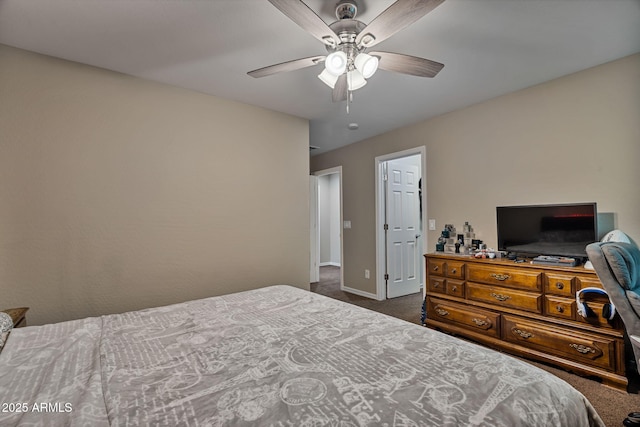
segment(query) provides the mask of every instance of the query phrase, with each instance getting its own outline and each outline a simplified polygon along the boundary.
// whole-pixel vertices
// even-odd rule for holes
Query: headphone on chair
[[[592,314],[594,314],[592,310],[588,307],[586,303],[583,299],[583,294],[589,293],[593,293],[601,295],[608,295],[606,291],[602,289],[593,287],[589,287],[578,290],[576,293],[576,305],[578,314],[584,318],[591,317]],[[612,320],[616,313],[615,306],[610,300],[609,303],[604,304],[602,311],[602,316],[608,320]]]

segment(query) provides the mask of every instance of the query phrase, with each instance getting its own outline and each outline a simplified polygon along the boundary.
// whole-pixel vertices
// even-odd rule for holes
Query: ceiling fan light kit
[[[347,77],[348,91],[353,91],[361,88],[366,85],[367,82],[363,75],[356,69],[348,72]]]
[[[331,88],[334,89],[339,76],[346,72],[347,76],[347,87],[349,91],[357,90],[362,87],[367,83],[366,79],[371,77],[377,69],[378,62],[376,57],[361,53],[356,56],[355,60],[346,56],[345,52],[334,52],[327,56],[325,63],[325,68],[317,77]],[[359,61],[357,60],[364,56],[368,57]]]
[[[367,79],[373,76],[373,74],[377,71],[379,62],[379,58],[362,52],[357,55],[354,61],[355,67],[361,72],[363,77]]]
[[[366,53],[367,49],[385,40],[413,23],[441,4],[445,0],[397,0],[367,25],[355,19],[357,12],[357,5],[354,1],[342,0],[337,3],[335,13],[338,20],[328,25],[310,8],[301,0],[268,0],[285,15],[324,44],[329,54],[325,57],[317,56],[290,61],[250,71],[249,75],[256,78],[315,65],[324,60],[325,67],[317,77],[333,90],[332,98],[334,102],[346,100],[350,101],[352,91],[362,88],[378,69],[423,77],[433,77],[445,66],[440,63],[422,58],[390,52],[374,52]]]
[[[333,52],[326,57],[325,64],[325,68],[327,71],[335,76],[338,76],[342,74],[346,71],[348,63],[348,58],[346,53],[342,51]]]
[[[331,73],[325,68],[318,76],[319,79],[332,89],[334,89],[339,76]]]

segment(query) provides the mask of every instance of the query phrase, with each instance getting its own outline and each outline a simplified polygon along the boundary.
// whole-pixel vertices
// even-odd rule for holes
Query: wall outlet
[[[436,230],[436,223],[435,219],[430,219],[429,218],[428,223],[429,230],[434,231]]]
[[[365,279],[369,279],[370,277],[370,270],[366,269],[365,269],[364,273]]]
[[[351,222],[350,220],[346,220],[344,221],[343,222],[343,228],[346,229],[351,229]]]

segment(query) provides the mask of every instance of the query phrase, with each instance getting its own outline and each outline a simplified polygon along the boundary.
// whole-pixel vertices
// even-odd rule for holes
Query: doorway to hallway
[[[311,231],[311,283],[323,281],[321,276],[330,270],[332,279],[338,280],[339,289],[343,291],[343,278],[342,213],[342,167],[337,167],[315,172],[311,179],[312,187],[312,200],[310,205],[312,226]]]
[[[319,269],[319,281],[311,284],[311,291],[326,295],[330,295],[340,291],[340,284],[341,268],[337,266],[321,266]]]

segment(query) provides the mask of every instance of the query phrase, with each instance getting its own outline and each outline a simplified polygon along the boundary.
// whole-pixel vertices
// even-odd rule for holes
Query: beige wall
[[[30,306],[29,323],[36,324],[142,308],[281,283],[308,289],[309,216],[308,211],[308,122],[303,119],[78,64],[55,59],[0,45],[0,271],[1,307]]]
[[[428,232],[427,251],[433,251],[442,226],[450,222],[460,227],[468,220],[474,227],[478,237],[492,246],[496,245],[495,206],[506,205],[581,202],[597,201],[599,213],[613,213],[616,226],[640,242],[640,65],[640,55],[635,55],[481,103],[311,158],[311,171],[343,165],[344,219],[352,221],[352,229],[344,231],[344,285],[375,294],[375,229],[374,158],[378,156],[422,145],[426,146],[427,159],[426,164],[427,216],[436,220],[437,231]],[[363,269],[372,269],[371,280],[364,279]]]

